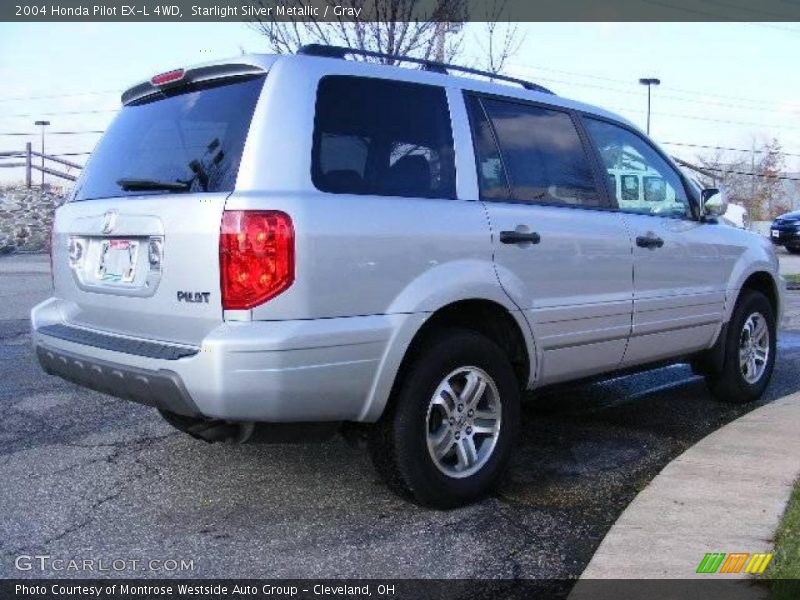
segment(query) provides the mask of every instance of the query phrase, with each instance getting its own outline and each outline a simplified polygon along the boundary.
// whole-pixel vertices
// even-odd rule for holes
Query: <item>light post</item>
[[[41,188],[44,189],[45,163],[44,165],[45,157],[45,127],[50,125],[50,121],[42,120],[35,121],[35,125],[41,127]]]
[[[657,86],[661,83],[659,79],[655,78],[640,78],[639,83],[647,86],[647,126],[646,131],[649,136],[650,130],[651,99],[651,88],[653,85]]]

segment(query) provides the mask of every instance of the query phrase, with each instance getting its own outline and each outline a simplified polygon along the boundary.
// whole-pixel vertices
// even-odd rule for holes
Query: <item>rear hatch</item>
[[[220,296],[219,247],[220,226],[227,196],[233,191],[249,127],[264,81],[264,71],[244,64],[216,67],[172,72],[132,89],[122,97],[125,104],[95,149],[68,202],[58,212],[53,234],[53,250],[55,295],[65,301],[64,318],[67,324],[140,338],[195,345],[224,318]]]

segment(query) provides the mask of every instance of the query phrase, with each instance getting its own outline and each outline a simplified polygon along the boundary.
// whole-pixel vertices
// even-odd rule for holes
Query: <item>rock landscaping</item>
[[[0,255],[15,252],[39,252],[48,250],[50,229],[55,209],[65,201],[64,191],[57,189],[28,189],[23,186],[13,187],[0,187]]]

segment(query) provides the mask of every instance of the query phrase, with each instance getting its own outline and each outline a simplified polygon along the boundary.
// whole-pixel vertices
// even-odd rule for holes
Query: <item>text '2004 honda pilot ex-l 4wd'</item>
[[[316,45],[291,56],[250,56],[164,73],[123,93],[124,105],[95,150],[68,202],[57,211],[53,234],[54,296],[33,309],[34,344],[44,370],[81,385],[155,407],[171,424],[201,439],[244,441],[258,432],[334,426],[365,434],[375,465],[391,486],[430,506],[454,506],[477,498],[499,480],[519,429],[521,392],[555,383],[668,362],[690,362],[720,401],[746,402],[762,395],[774,365],[783,284],[769,239],[716,222],[726,206],[718,190],[694,187],[663,152],[630,123],[606,111],[558,97],[540,86],[507,78],[504,84],[448,75],[455,67],[421,61],[423,68],[393,67],[346,59],[354,50]]]

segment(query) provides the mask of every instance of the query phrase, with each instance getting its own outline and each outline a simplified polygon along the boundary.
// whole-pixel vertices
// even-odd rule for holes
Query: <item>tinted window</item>
[[[511,186],[512,199],[539,202],[589,206],[599,206],[602,202],[601,196],[597,193],[590,166],[578,133],[569,115],[563,112],[523,104],[483,98],[482,103],[492,124]],[[488,143],[480,140],[482,133],[479,125],[476,143],[479,165],[491,164],[493,155]],[[488,198],[495,197],[492,187],[487,185],[482,176],[481,181],[483,195]]]
[[[490,199],[508,199],[510,195],[510,190],[506,174],[490,123],[487,119],[479,100],[472,96],[467,96],[466,100],[471,120],[476,157],[481,198]]]
[[[601,159],[609,175],[617,175],[621,180],[620,190],[615,190],[617,202],[621,210],[628,212],[669,216],[691,216],[688,202],[680,176],[659,154],[652,146],[639,136],[625,128],[603,121],[592,119],[585,119],[586,126],[599,151]]]
[[[101,139],[76,186],[72,200],[156,193],[165,191],[124,190],[118,182],[122,180],[149,180],[174,184],[186,184],[184,192],[224,192],[233,190],[243,149],[254,110],[264,79],[258,78],[199,89],[191,88],[170,96],[162,96],[137,104],[124,106]]]
[[[321,80],[317,96],[312,164],[312,177],[317,188],[325,192],[413,197],[455,198],[455,172],[452,134],[444,89],[431,86],[376,79],[329,75]]]

